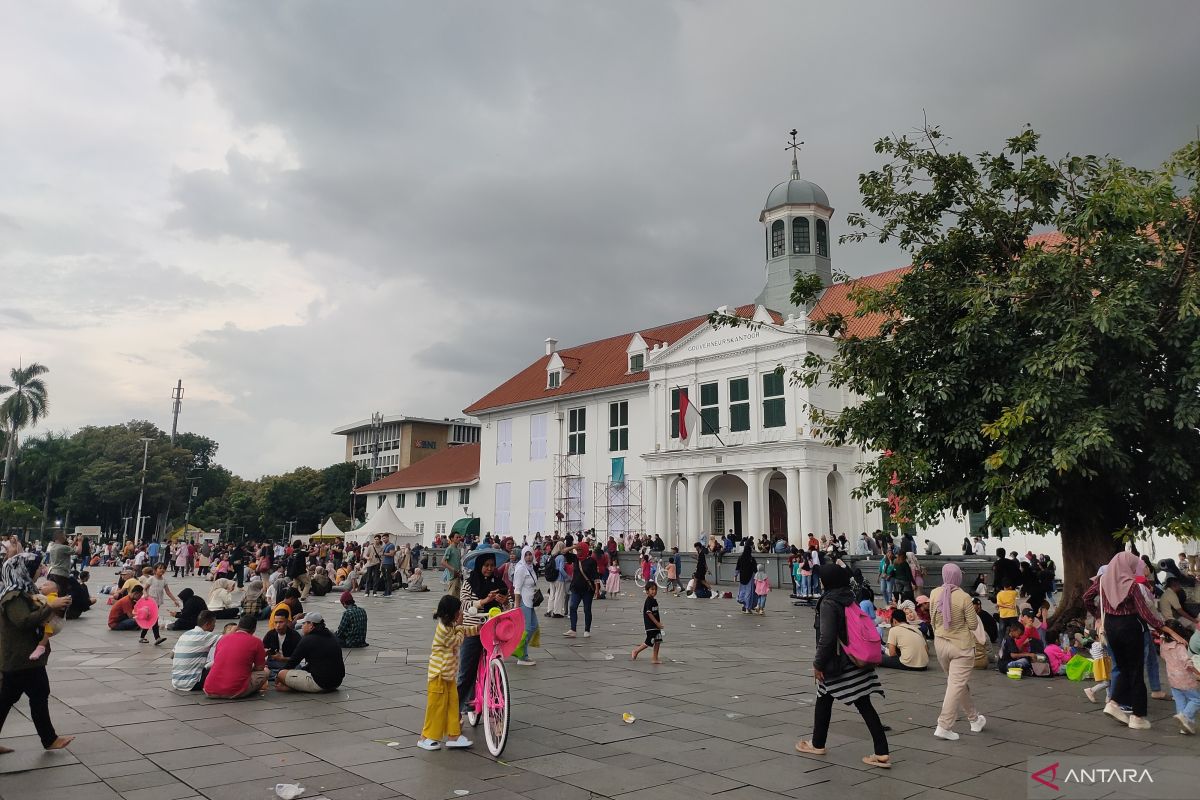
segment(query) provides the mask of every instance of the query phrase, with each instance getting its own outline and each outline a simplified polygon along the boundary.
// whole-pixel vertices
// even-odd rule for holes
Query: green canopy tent
[[[472,536],[478,537],[480,529],[479,519],[475,517],[461,518],[454,523],[451,529],[451,533],[457,533],[463,535],[465,539]]]

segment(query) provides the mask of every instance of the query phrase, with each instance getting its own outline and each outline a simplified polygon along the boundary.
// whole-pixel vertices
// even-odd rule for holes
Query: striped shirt
[[[206,631],[197,627],[183,633],[176,642],[171,670],[171,683],[173,688],[185,691],[193,689],[199,680],[211,649],[220,637],[219,633]]]
[[[450,627],[439,621],[435,630],[426,678],[431,680],[436,679],[455,681],[457,677],[459,650],[464,638],[468,636],[477,636],[480,628],[474,625],[457,625]]]

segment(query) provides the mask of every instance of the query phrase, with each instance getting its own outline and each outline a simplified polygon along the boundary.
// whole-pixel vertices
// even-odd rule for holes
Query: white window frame
[[[448,490],[443,489],[441,490],[437,490],[436,495],[436,506],[443,507],[448,504]]]
[[[422,508],[426,507],[427,492],[423,491],[416,491],[415,508]]]
[[[547,480],[531,480],[528,485],[527,526],[527,533],[532,536],[539,532],[544,532],[547,518]]]
[[[494,534],[504,536],[510,535],[511,529],[511,483],[505,482],[495,484],[495,494]]]
[[[401,492],[396,495],[396,507],[400,509],[405,508],[406,502],[406,493]]]
[[[561,379],[562,375],[561,370],[549,370],[547,377],[547,390],[558,389],[561,385]]]
[[[627,452],[629,448],[629,400],[621,400],[609,403],[609,452]],[[617,419],[617,424],[612,424],[614,409],[616,409]],[[612,447],[614,433],[616,434],[618,447]],[[624,436],[624,447],[620,447],[622,432]],[[624,422],[622,422],[622,407],[624,411]]]
[[[586,455],[586,431],[587,406],[568,409],[568,430],[567,453],[571,455]]]
[[[470,501],[470,493],[471,491],[469,487],[464,487],[459,489],[458,500],[458,505],[469,505]]]

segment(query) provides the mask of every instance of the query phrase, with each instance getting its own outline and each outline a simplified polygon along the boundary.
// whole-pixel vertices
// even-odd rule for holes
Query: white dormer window
[[[626,349],[628,374],[636,374],[645,371],[645,361],[648,350],[648,344],[639,333],[634,333]]]
[[[548,372],[548,376],[547,389],[556,389],[560,387],[561,383],[561,370],[553,370]]]
[[[644,371],[645,366],[644,365],[645,357],[643,353],[629,355],[629,373],[634,374]]]

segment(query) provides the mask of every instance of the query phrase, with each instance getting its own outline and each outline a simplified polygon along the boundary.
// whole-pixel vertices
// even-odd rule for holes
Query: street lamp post
[[[148,446],[152,439],[143,437],[141,440],[144,445],[144,455],[137,513],[137,524],[135,530],[135,541],[141,544],[143,532],[143,521],[142,510],[148,458]]]

